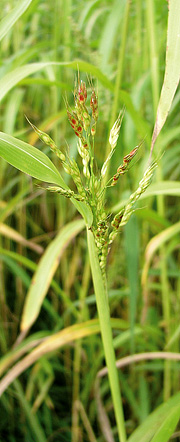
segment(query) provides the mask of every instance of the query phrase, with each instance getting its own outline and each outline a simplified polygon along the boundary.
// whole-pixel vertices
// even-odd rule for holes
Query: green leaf
[[[139,290],[138,264],[139,254],[139,235],[137,221],[136,217],[132,216],[128,223],[126,224],[125,229],[125,243],[127,270],[130,289],[130,299],[129,318],[131,334],[130,348],[132,353],[135,351],[134,346],[134,332],[135,322],[137,310],[137,302]]]
[[[138,427],[129,438],[127,442],[166,442],[169,438],[173,432],[178,420],[180,413],[180,392],[172,397],[166,402],[161,405],[152,413],[148,417],[143,423],[143,424]]]
[[[179,58],[180,50],[180,9],[179,0],[170,0],[168,3],[169,11],[168,20],[167,41],[166,62],[165,75],[158,107],[155,125],[152,139],[152,143],[151,150],[153,149],[155,141],[161,130],[165,122],[173,100],[179,82],[180,76],[180,56]]]
[[[0,156],[13,166],[25,173],[29,174],[33,177],[45,182],[54,183],[63,187],[67,188],[67,187],[64,181],[56,168],[47,156],[42,152],[36,148],[22,141],[11,136],[11,135],[0,132]]]
[[[118,31],[121,27],[123,18],[126,1],[124,0],[118,1],[120,0],[116,0],[113,5],[111,5],[109,13],[107,14],[107,18],[102,34],[100,43],[99,50],[101,57],[101,66],[103,70],[107,68],[110,57],[112,53],[113,45]]]
[[[45,182],[54,183],[68,190],[68,187],[64,181],[60,174],[54,165],[48,157],[42,152],[38,149],[22,141],[11,136],[11,135],[0,132],[0,156],[13,166],[25,173],[26,173],[33,177]],[[93,217],[92,212],[90,208],[87,203],[77,201],[72,197],[71,200],[76,208],[83,217],[88,227],[90,227],[92,223]]]
[[[91,210],[87,203],[75,200],[72,196],[71,200],[76,208],[82,216],[83,217],[88,228],[90,228],[92,224],[93,220],[93,215]]]
[[[0,396],[11,383],[24,371],[45,354],[49,354],[67,344],[78,339],[95,334],[100,332],[100,328],[98,319],[94,319],[82,323],[78,323],[74,325],[67,327],[60,331],[49,336],[46,336],[46,333],[38,333],[27,339],[19,345],[4,356],[0,361],[0,373],[2,374],[10,365],[33,347],[34,349],[26,356],[21,360],[15,364],[9,372],[1,379],[0,384]],[[111,325],[113,328],[123,330],[121,329],[127,328],[127,324],[124,320],[116,318],[111,318]],[[44,337],[43,341],[42,343],[40,339]],[[39,337],[41,342],[39,345]],[[32,345],[29,343],[32,342]],[[33,344],[32,339],[34,342]]]
[[[18,1],[17,5],[1,20],[0,25],[0,42],[2,39],[8,32],[11,28],[26,10],[32,1],[33,0],[20,0],[22,1]]]
[[[180,414],[180,404],[179,404],[175,407],[173,407],[169,414],[163,422],[162,424],[155,434],[151,442],[167,442],[173,433],[176,427],[179,420]]]
[[[150,264],[153,256],[156,251],[164,244],[180,232],[180,221],[175,224],[165,229],[150,240],[146,248],[145,255],[145,262],[142,273],[142,281],[143,287],[146,283],[147,277]]]
[[[40,261],[37,269],[32,280],[30,288],[27,295],[24,307],[21,324],[21,328],[23,331],[29,329],[35,321],[39,313],[44,299],[47,293],[52,279],[57,268],[59,264],[60,259],[65,248],[69,243],[85,226],[84,221],[82,220],[77,220],[66,225],[60,232],[57,236],[50,244],[47,248],[43,256]]]

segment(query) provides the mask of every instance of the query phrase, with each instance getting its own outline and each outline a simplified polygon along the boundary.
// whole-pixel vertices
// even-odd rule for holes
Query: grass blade
[[[22,387],[19,381],[15,380],[14,383],[15,390],[16,390],[19,401],[28,420],[31,428],[31,430],[35,437],[37,442],[46,442],[47,440],[43,429],[37,417],[34,413],[32,413],[31,407],[28,402],[24,394],[23,388]]]
[[[26,301],[24,307],[21,324],[21,330],[25,330],[29,329],[36,319],[40,311],[44,298],[46,295],[50,285],[51,281],[56,270],[65,247],[69,244],[70,240],[76,236],[85,226],[83,220],[78,220],[73,222],[66,225],[60,232],[47,248],[40,262],[36,272],[32,280],[30,288],[26,297]]]
[[[165,75],[158,107],[155,125],[153,134],[152,139],[151,152],[152,152],[156,139],[162,128],[165,122],[173,100],[179,82],[180,76],[180,59],[179,55],[180,51],[180,13],[179,0],[170,0],[168,4],[169,6],[168,26],[167,35],[167,41],[166,62]]]
[[[168,421],[168,417],[173,415],[177,416],[180,411],[180,404],[179,406],[180,398],[180,393],[178,393],[165,402],[152,413],[149,416],[133,433],[128,440],[128,442],[156,442],[165,442],[170,438],[164,439],[156,439],[154,440],[153,436],[162,428],[164,423]],[[173,416],[172,418],[172,424],[173,422]],[[175,423],[175,416],[174,421]],[[167,427],[166,431],[167,433]]]
[[[35,362],[44,355],[49,354],[67,344],[78,339],[92,335],[100,332],[100,327],[98,319],[94,319],[85,322],[76,324],[66,328],[44,339],[45,340],[41,344],[37,345],[35,349],[16,364],[13,367],[4,377],[0,382],[0,397],[8,386],[23,372]],[[22,343],[19,347],[12,351],[4,357],[0,363],[0,372],[3,373],[6,368],[15,360],[17,359],[16,354],[16,350],[19,358],[24,352],[24,351],[20,351],[26,343]],[[117,329],[121,330],[128,327],[126,321],[119,319],[115,318],[111,318],[111,326]],[[30,342],[29,337],[25,342]],[[30,349],[26,348],[25,351]]]
[[[17,2],[19,3],[13,8],[11,12],[10,12],[1,20],[0,27],[0,42],[2,39],[8,32],[11,28],[22,15],[26,10],[32,1],[33,0],[22,0]]]
[[[145,262],[142,273],[142,285],[144,286],[146,283],[149,268],[151,260],[154,254],[157,250],[174,236],[178,234],[180,230],[180,222],[177,222],[177,223],[171,226],[164,230],[160,233],[155,236],[150,240],[146,249],[145,256]]]
[[[167,442],[173,433],[176,427],[179,420],[180,414],[180,404],[178,404],[178,405],[172,408],[172,410],[170,410],[169,414],[163,422],[162,424],[155,434],[151,441],[152,442]]]
[[[11,135],[0,132],[0,156],[13,166],[25,173],[29,174],[33,177],[45,182],[54,183],[63,187],[67,187],[58,171],[54,165],[46,155],[42,152],[36,148],[22,141],[11,136]]]

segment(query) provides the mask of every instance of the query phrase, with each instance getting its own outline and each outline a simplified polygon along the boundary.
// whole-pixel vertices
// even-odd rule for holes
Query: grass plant
[[[0,440],[5,441],[76,441],[164,442],[179,439],[179,291],[180,285],[178,240],[180,227],[179,220],[179,115],[178,110],[180,94],[177,90],[180,76],[179,52],[180,8],[178,0],[155,3],[151,0],[70,2],[38,0],[23,0],[7,2],[2,0],[0,31],[1,49],[0,80],[1,115],[0,122],[0,300],[1,304],[0,343],[2,355],[0,366],[1,379],[0,383],[1,407]]]

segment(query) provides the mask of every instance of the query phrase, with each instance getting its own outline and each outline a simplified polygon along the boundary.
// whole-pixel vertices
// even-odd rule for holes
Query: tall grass
[[[169,33],[167,38],[168,6],[166,2],[155,2],[151,0],[72,2],[38,0],[2,1],[0,32],[1,45],[0,86],[1,108],[0,123],[2,134],[0,140],[1,154],[10,164],[0,159],[0,298],[1,306],[0,339],[1,354],[0,371],[3,377],[0,388],[5,389],[1,399],[0,439],[8,441],[104,441],[125,440],[124,425],[129,442],[168,441],[173,436],[178,442],[179,396],[179,302],[180,284],[179,261],[179,198],[180,194],[179,141],[179,90],[172,101],[179,81],[178,32],[180,10],[177,0],[169,0],[175,12],[169,19]],[[109,152],[109,132],[121,108],[126,107],[117,148],[109,166],[108,177],[114,175],[126,155],[143,140],[133,167],[121,177],[116,186],[106,192],[106,211],[113,216],[122,209],[138,186],[148,162],[152,132],[155,123],[152,147],[154,158],[158,159],[158,168],[153,183],[141,197],[135,213],[113,243],[107,264],[108,294],[113,340],[109,347],[111,353],[109,371],[115,371],[113,351],[114,345],[116,359],[125,364],[124,357],[129,356],[129,362],[115,374],[114,402],[119,401],[117,382],[120,381],[125,422],[119,416],[117,402],[113,405],[107,373],[102,371],[108,349],[103,350],[100,329],[104,314],[98,323],[95,292],[98,297],[103,289],[102,282],[92,284],[91,269],[95,263],[94,254],[89,261],[84,223],[91,225],[91,215],[78,200],[75,205],[86,218],[84,222],[69,199],[44,191],[39,179],[74,189],[72,181],[59,165],[58,158],[40,141],[27,122],[25,115],[42,131],[48,133],[59,147],[70,150],[70,156],[78,161],[75,136],[67,120],[64,100],[73,105],[74,76],[79,69],[82,80],[92,76],[95,87],[97,82],[99,105],[99,119],[96,135],[96,169],[101,168]],[[12,142],[12,136],[36,147],[37,157],[47,161],[42,152],[50,158],[48,179],[33,169],[29,172],[35,179],[18,171],[9,164],[20,167],[18,157],[8,153],[7,144]],[[129,366],[134,354],[157,352],[153,360],[144,359]],[[169,46],[174,48],[165,64],[166,38]],[[20,169],[28,172],[29,165],[26,160]],[[157,140],[158,135],[169,113],[168,119]],[[162,350],[169,359],[164,363]],[[169,362],[174,353],[178,360]],[[62,173],[60,178],[52,164]],[[107,333],[109,317],[104,327]],[[164,86],[161,92],[166,67]],[[103,308],[99,305],[100,316]]]

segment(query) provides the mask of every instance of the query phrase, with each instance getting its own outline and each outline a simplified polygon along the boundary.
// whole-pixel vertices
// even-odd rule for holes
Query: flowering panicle
[[[65,189],[59,186],[49,186],[48,190],[80,202],[86,203],[90,208],[92,212],[93,218],[91,229],[94,235],[96,245],[98,253],[100,267],[106,284],[105,272],[107,257],[111,244],[122,227],[126,224],[134,210],[134,205],[141,195],[147,188],[151,182],[152,176],[157,164],[153,163],[148,168],[139,184],[138,188],[130,197],[125,207],[110,220],[110,216],[107,216],[104,206],[104,193],[107,187],[114,186],[117,182],[121,175],[128,171],[130,163],[136,155],[140,145],[131,150],[123,159],[122,163],[118,168],[114,176],[109,180],[106,185],[105,178],[110,160],[116,148],[122,122],[124,111],[121,111],[110,132],[109,140],[110,146],[110,153],[105,161],[99,174],[95,174],[94,169],[94,139],[98,117],[98,96],[92,84],[90,84],[91,89],[90,108],[88,112],[87,99],[87,91],[86,84],[78,79],[77,85],[75,86],[74,97],[75,106],[73,111],[69,106],[67,100],[65,103],[69,122],[77,138],[77,147],[82,163],[82,171],[79,167],[75,160],[70,157],[68,153],[64,154],[49,136],[45,133],[41,131],[29,122],[42,141],[52,149],[61,161],[64,171],[70,175],[77,189],[77,193],[70,189]]]

